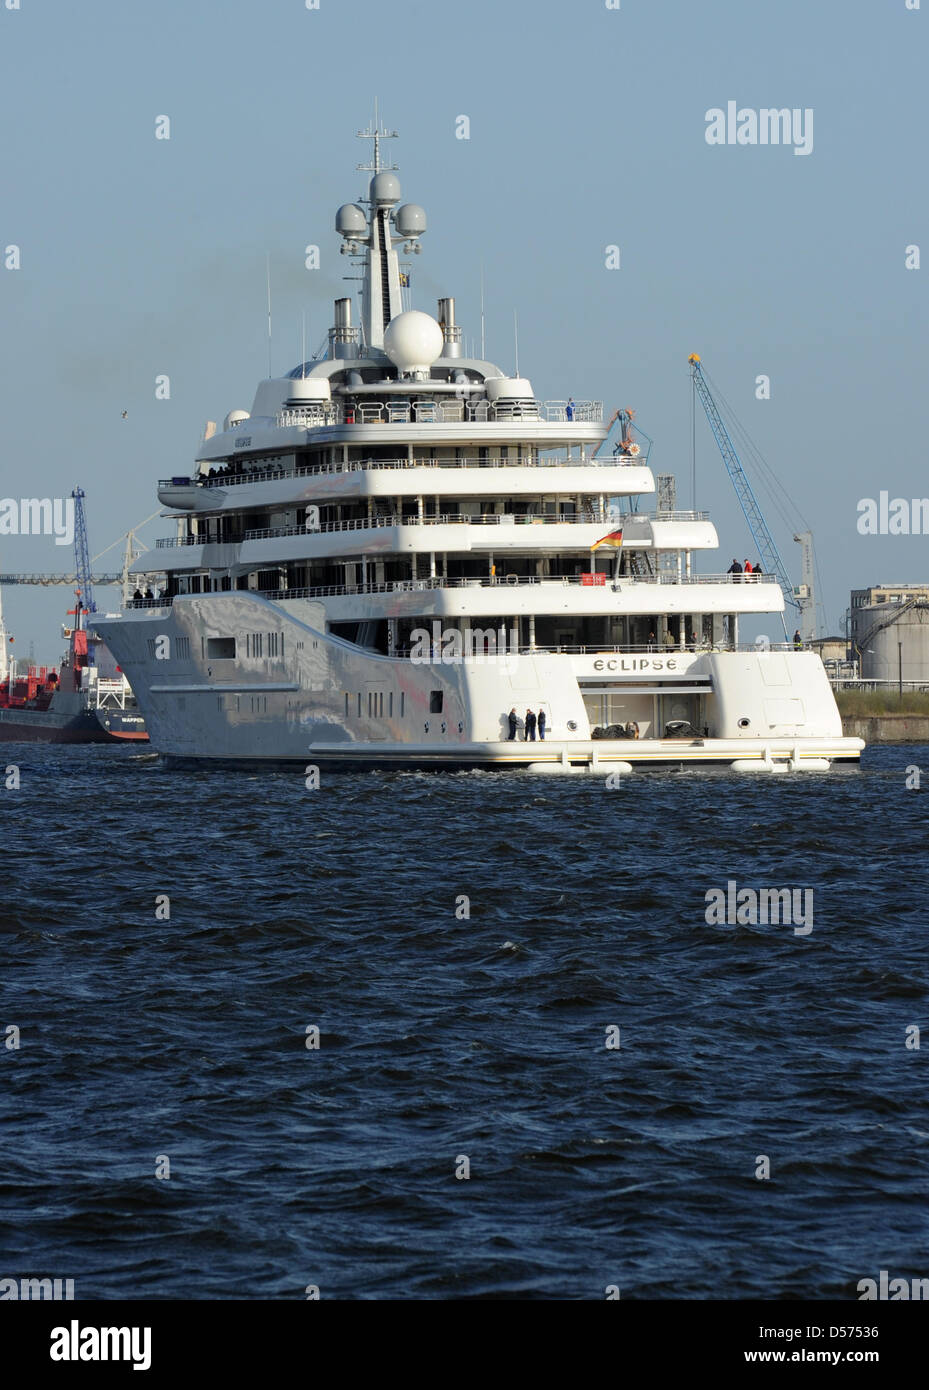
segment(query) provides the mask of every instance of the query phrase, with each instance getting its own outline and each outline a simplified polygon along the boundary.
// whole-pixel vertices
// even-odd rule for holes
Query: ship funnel
[[[349,359],[357,356],[357,330],[351,324],[351,298],[345,297],[334,300],[334,325],[329,334],[329,359]]]
[[[461,328],[455,324],[455,301],[453,297],[443,297],[438,300],[438,309],[437,318],[443,334],[443,351],[442,356],[446,358],[456,358],[461,356]]]

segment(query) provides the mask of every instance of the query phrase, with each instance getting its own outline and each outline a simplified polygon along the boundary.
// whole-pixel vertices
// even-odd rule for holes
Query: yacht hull
[[[309,745],[305,754],[257,759],[252,755],[166,755],[172,765],[212,763],[216,765],[249,767],[271,764],[307,769],[313,765],[332,771],[364,771],[397,769],[411,771],[525,770],[541,773],[582,772],[607,777],[614,769],[621,776],[643,768],[771,772],[823,772],[833,765],[858,766],[864,746],[862,739],[802,740],[781,744],[768,744],[706,739],[694,745],[668,740],[637,740],[633,752],[626,741],[519,744],[516,752],[509,743],[460,746],[447,750],[411,745]]]
[[[674,656],[541,652],[506,653],[449,664],[388,657],[338,638],[311,624],[309,605],[277,603],[238,594],[189,597],[151,615],[102,620],[98,625],[131,682],[154,749],[176,760],[244,765],[283,764],[346,769],[580,769],[604,775],[630,767],[733,768],[737,771],[818,770],[835,762],[856,764],[865,744],[845,736],[821,662],[813,653],[681,652]],[[592,737],[603,700],[629,698],[653,713],[640,738]],[[704,737],[660,737],[673,701],[689,698],[707,730]],[[547,710],[547,739],[506,738],[509,711]],[[259,658],[246,637],[257,630],[266,634]],[[779,727],[772,721],[784,715],[796,722]]]

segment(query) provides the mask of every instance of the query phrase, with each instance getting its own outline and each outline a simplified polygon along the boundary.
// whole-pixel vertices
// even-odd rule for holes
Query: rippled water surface
[[[926,793],[905,788],[907,764],[929,771],[929,748],[869,749],[862,771],[755,781],[716,774],[636,773],[612,792],[599,779],[506,773],[330,775],[309,792],[300,774],[167,770],[155,756],[129,749],[5,747],[3,761],[20,765],[22,788],[0,791],[2,882],[0,1029],[20,1028],[20,1049],[0,1048],[3,1161],[0,1171],[0,1276],[73,1277],[77,1297],[300,1298],[311,1283],[326,1297],[602,1297],[608,1284],[630,1297],[852,1297],[861,1277],[927,1275],[928,1048],[907,1050],[907,1027],[927,1027]],[[813,932],[802,937],[785,925],[706,925],[706,891],[739,886],[813,889]],[[760,1155],[770,1158],[770,1180],[755,1178]],[[170,898],[170,920],[157,919],[160,895]],[[319,1050],[306,1047],[310,1026],[320,1028]]]

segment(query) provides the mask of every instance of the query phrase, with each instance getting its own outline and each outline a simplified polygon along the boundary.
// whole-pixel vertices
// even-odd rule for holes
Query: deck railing
[[[295,526],[272,528],[252,528],[235,537],[220,539],[198,536],[158,538],[156,548],[209,544],[238,544],[245,540],[288,537],[326,532],[370,530],[404,526],[437,525],[495,525],[503,527],[514,525],[581,525],[620,526],[626,518],[615,512],[602,515],[502,514],[441,514],[437,516],[424,516],[390,513],[340,521],[326,522],[311,526]],[[655,520],[707,520],[707,512],[678,512],[657,514],[635,513],[636,519]],[[751,582],[754,574],[742,577]]]
[[[482,423],[540,419],[550,423],[602,423],[603,403],[599,401],[538,401],[530,398],[508,399],[491,402],[438,396],[435,400],[423,399],[416,401],[382,400],[367,398],[354,401],[339,400],[288,407],[278,414],[277,423],[280,427],[306,429],[359,424]],[[424,391],[429,389],[428,383],[423,383]]]
[[[406,457],[387,460],[363,460],[299,466],[290,469],[276,468],[253,468],[240,472],[222,470],[218,473],[187,477],[175,477],[159,480],[158,489],[175,489],[188,486],[225,488],[238,485],[262,483],[287,478],[385,470],[531,467],[552,469],[562,467],[623,468],[644,465],[643,461],[611,455],[606,457],[552,458],[520,455],[516,457],[490,459],[474,458],[445,459],[435,457],[410,459]]]
[[[432,577],[346,585],[328,585],[262,590],[263,595],[282,599],[328,597],[383,593],[422,592],[439,589],[476,588],[505,588],[530,585],[556,588],[570,586],[589,587],[590,575],[582,574],[540,577],[511,574],[503,576],[481,577]],[[643,577],[623,576],[616,583],[619,589],[642,584],[671,583],[692,586],[707,582],[722,584],[733,582],[734,576],[725,574],[713,576],[667,577],[647,576]],[[604,586],[615,582],[601,574]],[[769,582],[776,583],[772,576],[766,576]]]

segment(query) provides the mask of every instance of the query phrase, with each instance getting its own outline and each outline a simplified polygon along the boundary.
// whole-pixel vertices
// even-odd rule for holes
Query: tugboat
[[[74,610],[75,626],[62,629],[69,646],[58,668],[30,665],[21,674],[7,656],[7,639],[0,610],[0,742],[106,743],[119,739],[148,740],[148,736],[128,681],[103,643],[90,638],[86,626],[86,611],[78,594]]]

